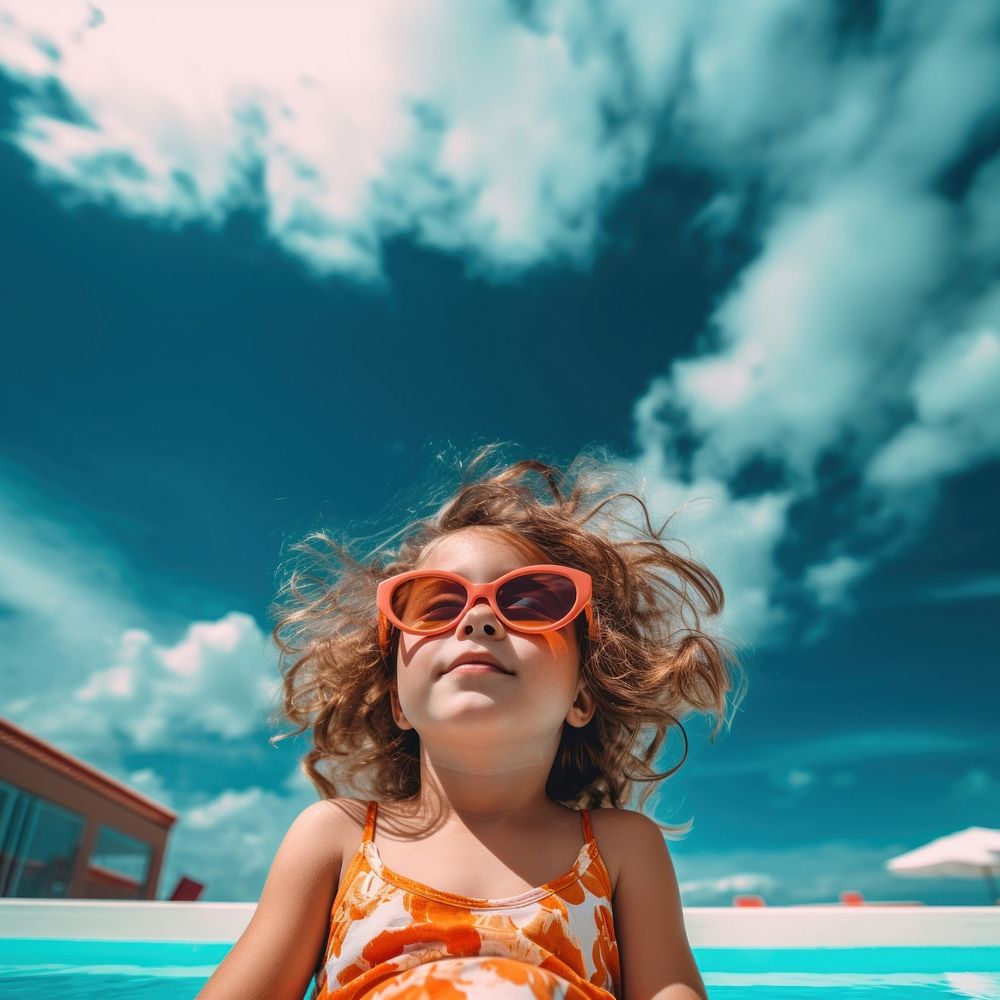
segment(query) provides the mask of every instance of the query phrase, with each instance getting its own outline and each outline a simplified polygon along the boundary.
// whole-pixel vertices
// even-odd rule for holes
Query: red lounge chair
[[[197,901],[206,886],[183,875],[178,881],[172,893],[169,898],[172,901]]]
[[[840,893],[840,903],[845,906],[861,906],[866,905],[863,895],[860,891],[844,891]]]
[[[739,895],[733,897],[732,904],[735,907],[762,907],[767,905],[765,901],[760,895]]]

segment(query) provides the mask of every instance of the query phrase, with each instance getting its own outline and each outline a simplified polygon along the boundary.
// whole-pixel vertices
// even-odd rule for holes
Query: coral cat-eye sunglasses
[[[376,600],[379,617],[379,642],[384,656],[388,653],[390,624],[409,634],[427,636],[439,634],[451,630],[480,598],[485,598],[499,621],[514,632],[533,634],[557,630],[572,622],[582,611],[587,616],[589,637],[595,638],[595,624],[591,605],[592,577],[584,571],[557,565],[534,565],[513,570],[490,583],[476,584],[456,573],[437,570],[415,570],[396,575],[378,584]]]

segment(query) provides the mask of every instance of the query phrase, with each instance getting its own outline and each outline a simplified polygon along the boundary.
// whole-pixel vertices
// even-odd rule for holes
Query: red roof
[[[176,813],[132,788],[48,743],[5,719],[0,718],[0,746],[6,746],[51,770],[60,773],[108,798],[115,800],[150,820],[168,829],[177,821]]]

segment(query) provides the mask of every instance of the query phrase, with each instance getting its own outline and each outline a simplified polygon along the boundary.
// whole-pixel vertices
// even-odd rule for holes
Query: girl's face
[[[392,699],[395,721],[404,729],[415,728],[423,740],[467,733],[489,742],[490,735],[558,742],[563,721],[575,726],[586,725],[594,713],[595,701],[580,677],[578,644],[573,622],[557,631],[531,635],[505,629],[485,599],[478,600],[450,631],[429,637],[399,633],[396,678]],[[474,583],[490,582],[519,567],[552,561],[520,539],[497,529],[472,527],[446,535],[427,548],[416,567],[456,572]],[[479,656],[500,666],[504,671],[457,667],[456,663]]]

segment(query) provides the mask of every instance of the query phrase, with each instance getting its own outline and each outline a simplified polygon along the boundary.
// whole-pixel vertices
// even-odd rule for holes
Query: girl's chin
[[[478,729],[484,737],[493,732],[507,740],[514,729],[523,730],[524,713],[481,693],[473,692],[449,700],[449,704],[439,706],[425,722],[428,729],[437,729],[442,733],[453,732],[457,729]]]
[[[478,716],[491,715],[510,721],[515,715],[511,707],[488,693],[472,691],[474,692],[463,692],[449,699],[449,704],[440,706],[434,716],[441,722],[449,722],[460,721],[472,715]]]

